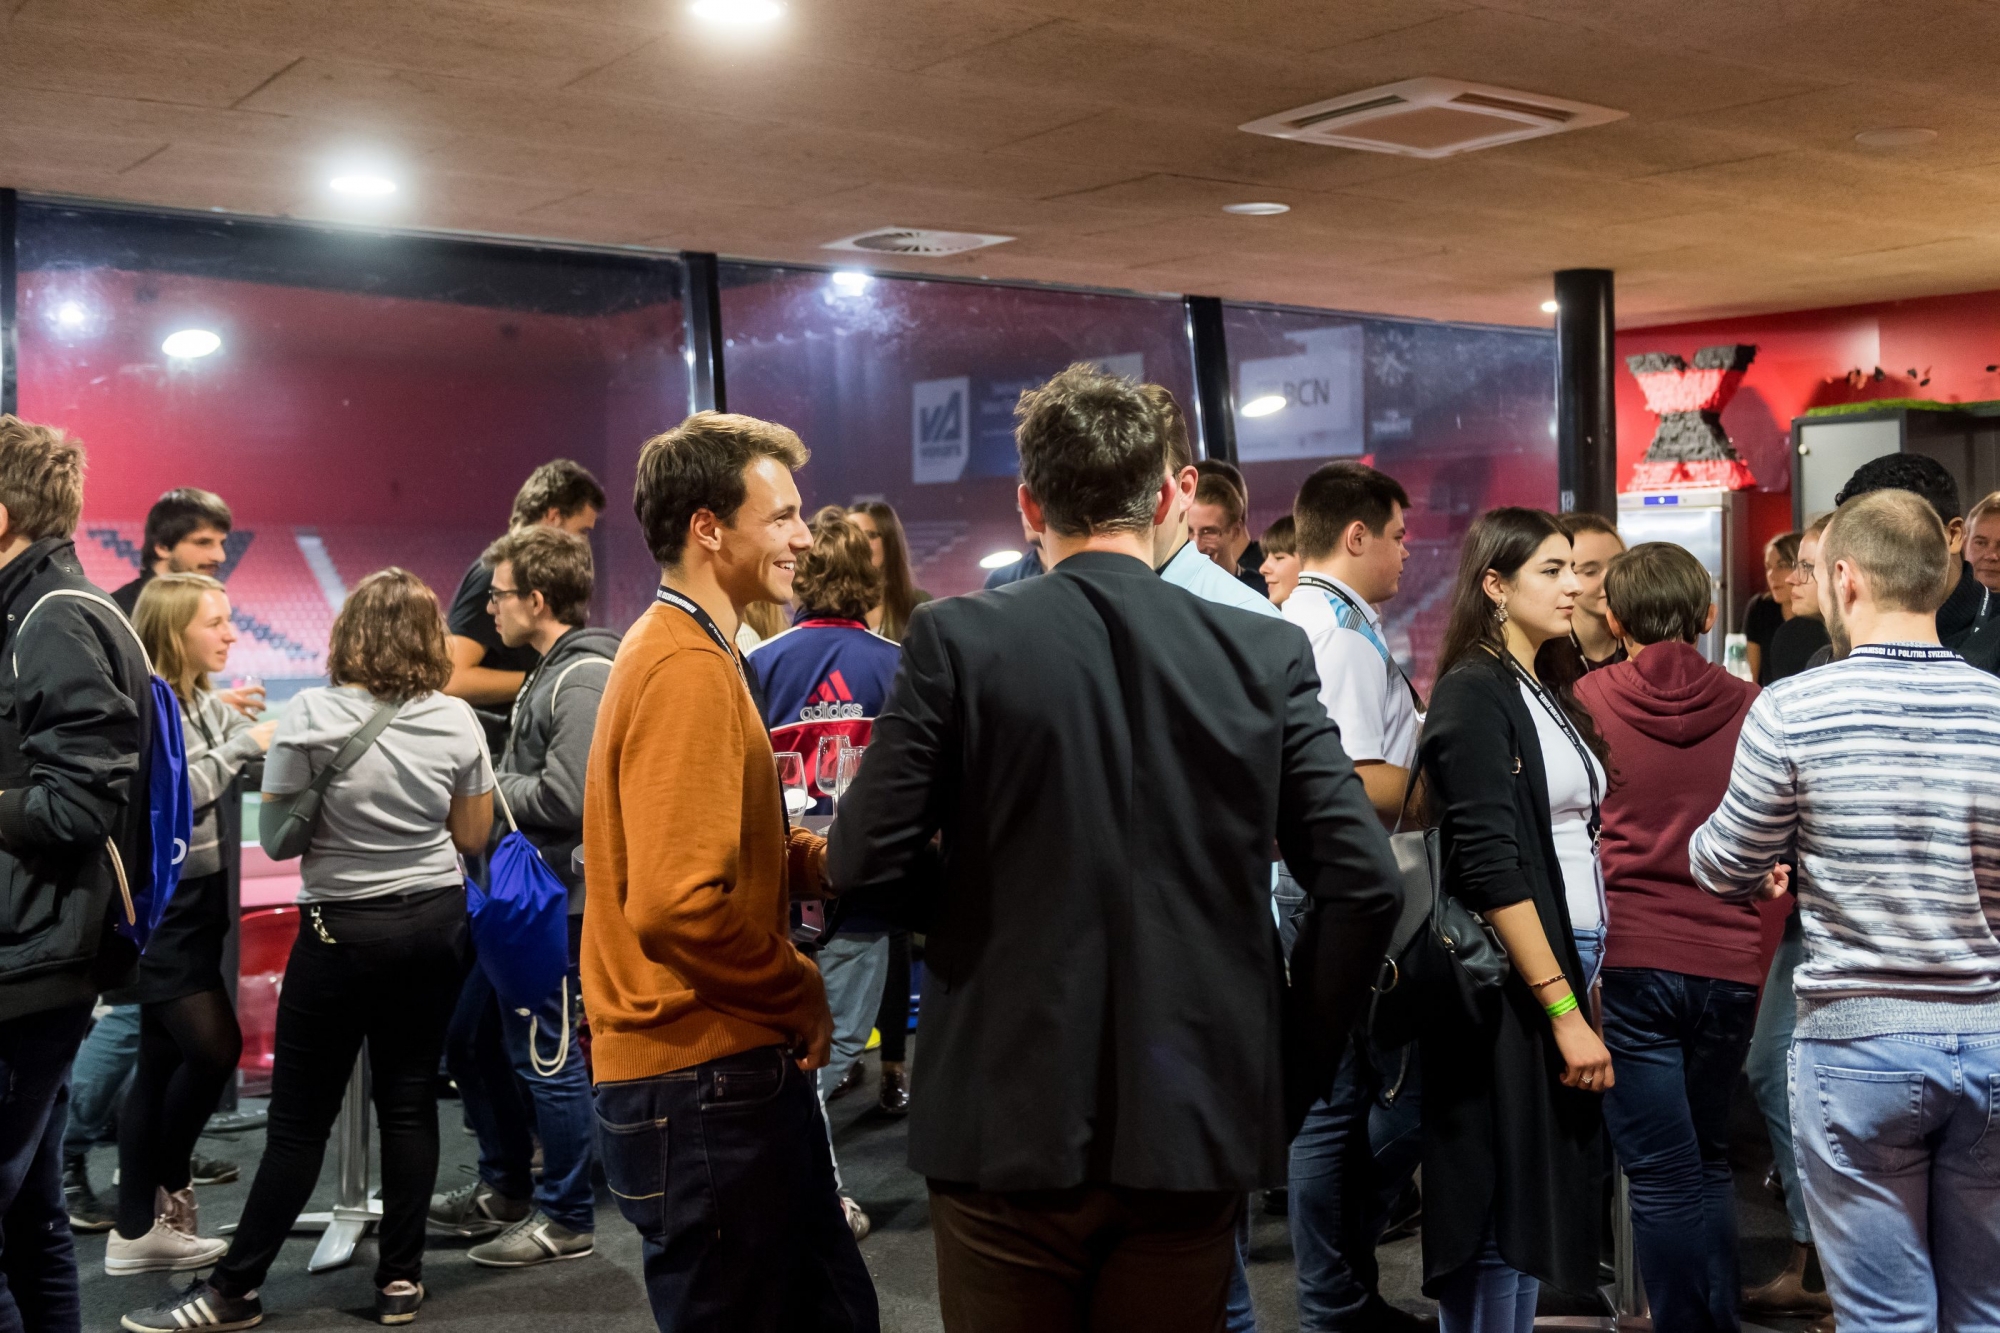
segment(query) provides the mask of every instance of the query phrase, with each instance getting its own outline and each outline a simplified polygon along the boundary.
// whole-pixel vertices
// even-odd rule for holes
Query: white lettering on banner
[[[1366,451],[1363,403],[1363,328],[1357,324],[1286,334],[1286,341],[1299,348],[1293,355],[1242,361],[1239,365],[1236,425],[1239,461],[1246,462],[1357,456]],[[1260,417],[1245,417],[1240,405],[1268,396],[1283,396],[1285,408]]]
[[[912,481],[916,484],[954,483],[961,478],[970,455],[969,409],[970,377],[956,378],[918,382],[912,384]]]

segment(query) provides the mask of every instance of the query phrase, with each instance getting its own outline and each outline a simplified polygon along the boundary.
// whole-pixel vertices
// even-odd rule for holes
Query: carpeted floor
[[[637,1236],[616,1212],[600,1181],[598,1249],[590,1258],[506,1273],[479,1268],[463,1256],[469,1242],[433,1236],[426,1262],[427,1301],[418,1324],[445,1333],[527,1333],[586,1328],[595,1333],[646,1333],[654,1327],[644,1298]],[[879,1292],[885,1333],[933,1333],[941,1328],[936,1306],[935,1269],[923,1183],[904,1167],[905,1123],[875,1111],[875,1060],[871,1055],[866,1085],[833,1103],[837,1145],[848,1189],[870,1214],[874,1230],[861,1247]],[[317,1237],[301,1234],[290,1240],[262,1292],[268,1327],[303,1333],[350,1333],[371,1323],[373,1242],[363,1241],[351,1266],[316,1276],[304,1271]],[[1737,1129],[1739,1204],[1746,1280],[1761,1280],[1780,1267],[1786,1248],[1782,1211],[1760,1185],[1769,1157],[1745,1089],[1740,1089]],[[162,1300],[186,1280],[162,1274],[112,1278],[103,1273],[104,1237],[78,1237],[86,1331],[110,1333],[122,1312]],[[1268,1215],[1256,1210],[1250,1275],[1262,1333],[1291,1333],[1298,1328],[1289,1237],[1283,1218]],[[237,1218],[262,1149],[261,1131],[235,1138],[204,1138],[201,1153],[236,1160],[243,1174],[236,1183],[198,1188],[205,1234]],[[1383,1294],[1419,1314],[1432,1308],[1420,1293],[1420,1240],[1413,1238],[1382,1247]],[[440,1190],[469,1180],[476,1147],[461,1125],[457,1102],[440,1101],[443,1154]],[[1544,1316],[1576,1316],[1594,1313],[1592,1302],[1545,1291]],[[108,1190],[116,1152],[102,1148],[93,1158],[93,1180]],[[333,1194],[331,1153],[314,1206],[323,1207]]]

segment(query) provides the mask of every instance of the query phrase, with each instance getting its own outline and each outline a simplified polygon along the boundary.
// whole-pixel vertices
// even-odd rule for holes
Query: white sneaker
[[[221,1238],[203,1238],[178,1230],[165,1214],[156,1219],[152,1228],[139,1239],[126,1239],[114,1229],[108,1236],[104,1266],[107,1275],[124,1275],[162,1271],[183,1271],[208,1267],[219,1261],[229,1248],[229,1241]]]
[[[871,1230],[871,1223],[868,1216],[854,1199],[843,1195],[840,1200],[845,1218],[856,1241],[864,1240]]]

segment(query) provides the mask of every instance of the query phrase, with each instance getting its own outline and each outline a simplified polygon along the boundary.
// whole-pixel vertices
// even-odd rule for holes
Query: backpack
[[[113,838],[106,837],[106,846],[122,896],[123,920],[117,922],[116,931],[143,951],[161,921],[176,890],[192,836],[193,809],[180,704],[170,685],[154,672],[143,642],[120,608],[100,593],[79,589],[55,589],[41,597],[28,609],[15,633],[17,643],[40,606],[54,597],[75,597],[105,606],[132,637],[147,667],[154,726],[149,761],[148,801],[151,855],[144,878],[135,889]],[[142,709],[148,705],[143,699],[133,701]]]

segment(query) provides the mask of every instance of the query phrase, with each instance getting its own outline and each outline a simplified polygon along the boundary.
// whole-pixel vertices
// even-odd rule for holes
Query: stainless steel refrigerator
[[[1740,492],[1717,490],[1679,490],[1621,493],[1618,497],[1617,527],[1628,547],[1655,540],[1680,545],[1695,555],[1709,571],[1718,615],[1712,628],[1696,645],[1709,660],[1722,665],[1727,634],[1742,632],[1743,605],[1753,591],[1752,572],[1757,563],[1749,549],[1747,496]]]

